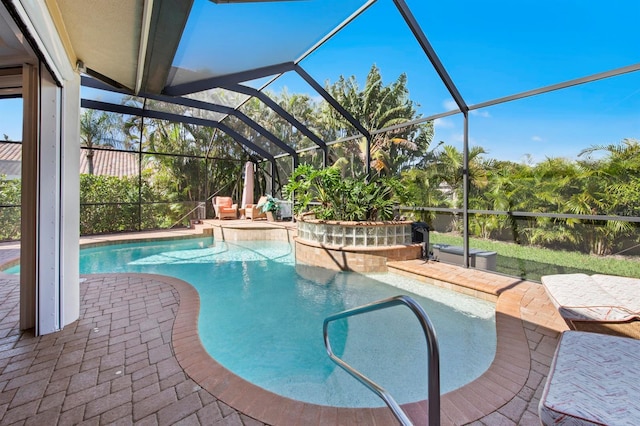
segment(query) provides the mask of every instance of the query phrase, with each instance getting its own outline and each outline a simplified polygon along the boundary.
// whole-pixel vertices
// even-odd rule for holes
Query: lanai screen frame
[[[363,138],[367,140],[366,160],[367,174],[370,174],[370,142],[373,135],[460,114],[462,115],[464,128],[463,135],[463,209],[454,209],[425,207],[424,210],[463,213],[463,251],[464,266],[469,268],[469,213],[478,214],[507,214],[517,216],[538,216],[595,220],[619,220],[631,222],[640,222],[640,218],[596,215],[561,215],[549,213],[505,212],[482,210],[469,210],[469,178],[468,174],[469,154],[469,112],[484,108],[625,74],[640,71],[640,64],[631,65],[498,98],[472,105],[468,105],[443,65],[434,49],[404,0],[393,0],[394,4],[418,43],[457,105],[458,109],[416,119],[410,122],[370,132],[366,129],[354,118],[316,81],[302,67],[301,62],[373,4],[376,0],[369,0],[350,16],[300,57],[290,62],[261,67],[232,74],[174,86],[164,86],[163,96],[142,93],[138,95],[168,102],[172,99],[178,103],[190,102],[192,106],[213,110],[238,117],[247,125],[260,133],[262,126],[237,110],[244,104],[231,109],[222,108],[218,105],[199,103],[193,100],[185,101],[184,95],[217,87],[256,97],[308,137],[316,146],[294,151],[284,148],[287,152],[283,154],[273,155],[255,150],[251,143],[239,135],[232,135],[237,142],[251,149],[264,161],[269,161],[274,169],[276,159],[288,156],[292,158],[294,169],[297,165],[299,154],[313,150],[321,150],[323,157],[323,165],[327,167],[327,148],[332,145],[351,140]],[[358,134],[328,142],[322,140],[288,113],[280,108],[264,93],[264,89],[284,74],[292,71],[296,73],[333,108],[358,130]],[[268,82],[258,89],[242,85],[243,82],[273,76]],[[271,136],[266,138],[280,147],[287,145],[284,141],[277,141]],[[83,101],[83,105],[104,108],[113,107]],[[164,116],[173,119],[177,117]]]

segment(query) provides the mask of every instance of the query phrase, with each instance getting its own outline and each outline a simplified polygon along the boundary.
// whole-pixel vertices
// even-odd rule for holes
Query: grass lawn
[[[580,273],[593,274],[597,273],[633,277],[640,277],[640,260],[633,258],[610,257],[589,255],[576,252],[565,251],[517,245],[512,243],[501,242],[474,238],[470,238],[470,248],[498,252],[496,272],[512,276],[516,276],[539,282],[542,276],[547,275],[565,273]],[[462,246],[462,237],[453,235],[430,232],[430,244],[445,244]]]

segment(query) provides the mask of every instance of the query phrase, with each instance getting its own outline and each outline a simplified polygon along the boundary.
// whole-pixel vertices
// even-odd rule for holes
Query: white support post
[[[60,169],[61,137],[61,90],[46,69],[40,68],[40,92],[41,96],[40,109],[39,168],[37,172],[38,201],[36,214],[38,231],[37,244],[38,256],[37,275],[37,322],[36,331],[37,335],[51,333],[61,329],[60,312],[60,243],[61,239],[60,230],[61,182]]]

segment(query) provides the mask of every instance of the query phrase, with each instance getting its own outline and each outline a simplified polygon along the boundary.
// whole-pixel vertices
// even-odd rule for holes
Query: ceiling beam
[[[140,91],[151,93],[161,93],[165,86],[185,27],[193,4],[193,0],[154,0],[151,17],[149,36],[145,57],[144,68]]]
[[[265,128],[240,111],[230,107],[189,98],[179,97],[173,97],[162,95],[157,95],[145,93],[141,93],[139,96],[158,101],[173,104],[225,114],[234,116],[263,136],[278,147],[294,157],[298,157],[296,150],[287,144]],[[81,80],[81,86],[127,94],[132,94],[124,89],[115,89],[101,81],[91,78],[83,76]]]
[[[198,80],[191,82],[165,87],[163,93],[172,96],[182,96],[187,94],[199,92],[219,87],[226,85],[249,81],[293,70],[295,66],[294,62],[286,62],[284,63],[276,64],[244,71]]]
[[[229,127],[217,121],[193,117],[184,116],[165,112],[149,110],[125,105],[121,105],[91,100],[81,99],[81,107],[86,108],[117,113],[121,114],[132,115],[169,121],[202,126],[207,127],[216,128],[222,131],[239,143],[252,150],[264,158],[270,161],[274,161],[274,156],[256,145]]]
[[[313,78],[299,65],[296,65],[295,69],[296,73],[302,77],[315,91],[319,94],[341,115],[360,132],[368,139],[370,139],[371,135],[369,131],[354,117]]]
[[[404,0],[393,0],[398,10],[414,35],[419,44],[448,90],[462,113],[467,114],[469,109],[460,93],[450,77],[417,21]]]
[[[223,88],[257,98],[301,132],[304,135],[321,148],[326,150],[327,146],[326,143],[278,104],[264,93],[256,89],[246,86],[238,84],[224,86]]]
[[[278,147],[290,154],[297,157],[297,151],[294,149],[265,128],[240,111],[230,107],[189,98],[179,97],[172,97],[160,95],[154,95],[144,94],[149,99],[157,100],[162,102],[171,103],[188,107],[210,111],[234,116],[240,120],[245,124],[262,135]]]
[[[136,94],[139,93],[142,87],[142,82],[144,74],[144,69],[147,51],[152,15],[153,5],[154,0],[143,0],[143,12],[138,53],[138,59],[137,63],[135,87],[134,90]]]

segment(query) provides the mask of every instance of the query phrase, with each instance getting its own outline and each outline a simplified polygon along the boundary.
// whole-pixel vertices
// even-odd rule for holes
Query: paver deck
[[[147,274],[118,274],[90,275],[81,285],[81,318],[57,333],[38,337],[18,331],[18,278],[0,273],[0,394],[0,424],[221,424],[238,425],[287,424],[396,424],[386,409],[347,409],[316,406],[286,399],[257,388],[224,369],[205,353],[197,335],[198,295],[192,286],[177,279]],[[439,283],[452,283],[469,292],[482,292],[496,298],[498,347],[495,359],[489,370],[473,383],[442,396],[442,424],[507,425],[538,425],[537,405],[557,342],[558,333],[566,327],[539,284],[435,262],[410,261],[395,263],[393,267]],[[423,404],[417,403],[406,407],[416,422],[424,420]]]

